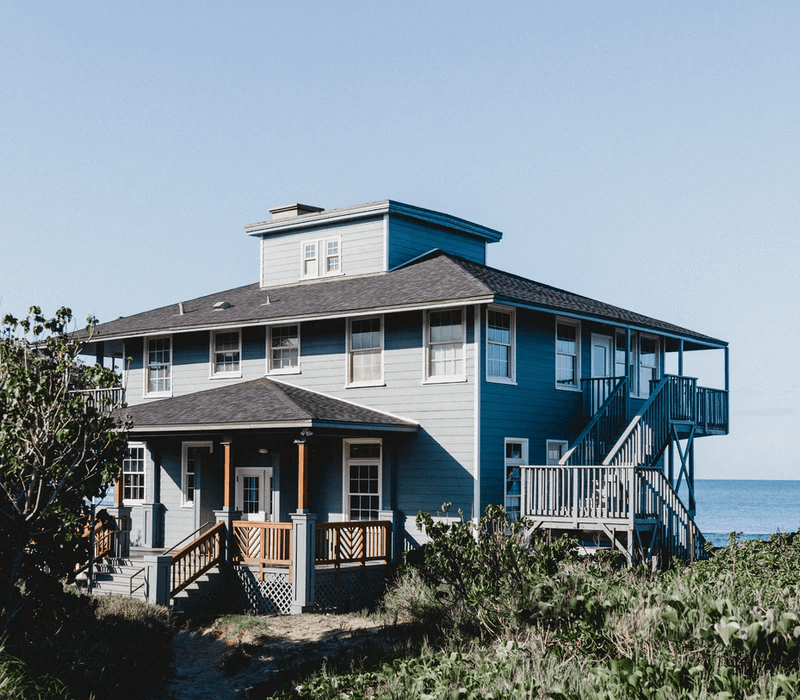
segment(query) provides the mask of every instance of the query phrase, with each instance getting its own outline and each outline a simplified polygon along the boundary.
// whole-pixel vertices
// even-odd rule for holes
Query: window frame
[[[189,448],[194,447],[209,448],[209,454],[213,454],[213,441],[182,441],[181,460],[181,507],[194,507],[194,493],[197,483],[196,469],[192,471],[193,478],[192,493],[193,498],[189,500],[187,496],[188,480],[188,456]]]
[[[660,337],[653,334],[643,333],[639,332],[637,335],[635,364],[637,377],[636,386],[637,391],[635,395],[638,398],[647,398],[650,396],[649,385],[645,391],[641,385],[642,368],[646,367],[654,370],[654,379],[658,380],[661,376],[661,344]],[[642,360],[642,354],[641,346],[642,340],[652,340],[655,344],[655,366],[643,365]]]
[[[503,507],[511,519],[515,520],[522,515],[522,490],[521,486],[522,482],[521,470],[518,477],[519,489],[519,493],[509,495],[509,467],[529,465],[529,438],[520,438],[504,437],[503,454],[503,468],[504,498]],[[518,443],[522,445],[521,458],[511,458],[507,456],[509,444],[513,444]],[[518,515],[515,517],[509,507],[509,498],[514,498],[518,499]]]
[[[424,310],[423,343],[424,347],[423,358],[423,384],[429,384],[467,382],[467,341],[466,306],[457,306]],[[431,343],[430,339],[431,319],[431,314],[460,311],[461,315],[461,373],[449,375],[431,375],[431,354],[432,346],[448,344],[441,342]]]
[[[127,451],[122,464],[121,478],[122,482],[122,494],[123,504],[140,505],[146,501],[147,495],[147,464],[148,458],[146,442],[127,442]],[[131,461],[129,456],[131,449],[142,449],[142,454],[141,461],[143,466],[141,471],[135,471],[126,470],[126,464]],[[141,484],[127,486],[125,480],[126,475],[137,476],[141,476]],[[126,497],[126,490],[133,489],[141,489],[142,498]]]
[[[561,458],[563,458],[566,453],[569,449],[569,442],[561,439],[547,439],[545,447],[545,465],[558,465]],[[561,445],[563,449],[562,449],[559,461],[551,462],[550,457],[550,449],[551,445]]]
[[[554,334],[555,348],[555,386],[557,390],[581,392],[581,353],[582,349],[581,336],[581,323],[579,320],[557,316],[555,322],[555,330]],[[575,328],[576,334],[576,351],[574,357],[574,361],[575,381],[574,385],[560,384],[558,380],[559,360],[559,356],[573,356],[560,352],[558,348],[558,329],[559,325],[571,326]]]
[[[300,242],[300,280],[308,280],[343,275],[343,260],[341,235],[318,238],[309,238]],[[334,257],[338,257],[338,268],[332,271],[328,271],[328,261]],[[335,243],[337,247],[337,255],[329,255],[328,250],[329,243]],[[306,258],[306,247],[314,245],[314,256]],[[306,272],[306,262],[314,260],[313,270]]]
[[[351,494],[350,489],[350,468],[354,463],[357,467],[359,462],[372,463],[376,460],[369,458],[350,458],[350,446],[354,444],[377,444],[380,448],[380,456],[378,457],[377,482],[378,507],[376,510],[377,520],[380,516],[380,512],[383,508],[383,461],[384,457],[383,440],[379,438],[344,438],[343,442],[342,499],[342,510],[344,521],[352,520],[350,501]],[[354,522],[370,522],[368,521],[360,520]],[[356,494],[360,495],[374,495],[372,494]],[[362,466],[370,466],[369,463]]]
[[[493,305],[489,305],[487,308],[485,332],[486,330],[486,380],[493,383],[516,384],[516,310],[512,307],[506,307]],[[489,325],[489,321],[490,313],[498,313],[507,315],[509,319],[510,342],[506,344],[490,340]],[[490,374],[490,360],[489,353],[491,345],[496,345],[507,347],[509,355],[508,362],[509,371],[507,376],[494,375]]]
[[[174,346],[172,333],[166,335],[148,336],[144,338],[143,349],[143,360],[144,370],[143,393],[143,397],[171,397],[173,394],[173,377],[172,372],[173,364]],[[166,363],[157,363],[158,368],[165,366],[168,370],[168,379],[169,389],[165,390],[150,390],[150,373],[152,367],[149,360],[150,348],[150,343],[164,340],[169,339],[169,361]]]
[[[242,377],[242,331],[240,327],[237,329],[216,329],[210,331],[209,364],[210,362],[209,375],[210,379],[229,378],[238,378]],[[218,334],[231,334],[236,332],[238,336],[238,370],[222,371],[217,371],[217,360],[216,339]]]
[[[385,345],[384,330],[384,314],[352,317],[347,318],[346,331],[346,387],[351,388],[364,387],[385,386],[384,371],[384,349]],[[366,321],[378,319],[380,327],[380,345],[379,349],[380,363],[380,376],[374,379],[359,381],[353,381],[352,361],[355,354],[363,353],[366,354],[367,350],[374,350],[374,348],[353,350],[352,345],[352,325],[354,321]]]
[[[281,324],[268,327],[266,342],[267,346],[266,353],[267,374],[273,375],[288,374],[301,374],[300,364],[301,352],[301,323],[292,323],[290,324]],[[297,331],[296,337],[297,339],[297,363],[295,367],[285,368],[274,368],[272,355],[273,347],[272,342],[274,330],[292,327],[296,327]]]

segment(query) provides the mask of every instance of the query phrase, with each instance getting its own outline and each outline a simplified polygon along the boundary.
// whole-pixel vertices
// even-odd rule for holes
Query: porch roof
[[[123,419],[128,415],[133,423],[131,433],[180,432],[204,430],[232,430],[316,427],[321,428],[343,428],[360,430],[414,432],[419,428],[416,422],[282,382],[263,377],[255,380],[133,406],[117,410],[114,414]]]

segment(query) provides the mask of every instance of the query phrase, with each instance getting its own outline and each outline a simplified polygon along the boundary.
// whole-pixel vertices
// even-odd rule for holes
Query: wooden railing
[[[122,406],[124,402],[124,389],[120,387],[112,387],[108,388],[103,388],[80,390],[75,390],[75,393],[84,395],[86,405],[93,407],[100,411],[110,411]]]
[[[636,479],[635,490],[635,520],[654,520],[656,525],[658,547],[668,552],[670,556],[682,559],[689,562],[707,558],[702,534],[667,478],[660,469],[650,468],[639,468],[635,470]]]
[[[292,545],[292,523],[277,522],[235,521],[232,523],[233,531],[234,558],[239,562],[259,564],[260,577],[263,581],[264,566],[288,566],[291,581]]]
[[[588,465],[601,464],[604,457],[614,444],[627,420],[627,377],[611,379],[615,384],[603,402],[584,429],[575,440],[573,447],[564,454],[559,463],[565,465]],[[591,384],[583,389],[594,390],[596,380],[590,380]],[[604,389],[604,384],[598,386]]]
[[[606,401],[617,388],[619,381],[625,377],[595,377],[581,379],[582,399],[582,412],[585,417],[591,417],[598,413]]]
[[[216,524],[213,528],[179,551],[172,557],[170,594],[171,598],[213,567],[222,563],[224,559],[225,535],[225,524],[221,522]]]
[[[697,399],[696,418],[698,426],[702,426],[706,431],[712,430],[728,433],[729,413],[728,391],[713,389],[702,387],[697,387]]]
[[[338,568],[342,563],[358,563],[363,566],[369,561],[383,560],[387,564],[391,556],[391,541],[392,523],[388,521],[364,521],[362,522],[318,523],[316,527],[315,563],[320,565],[333,564]]]

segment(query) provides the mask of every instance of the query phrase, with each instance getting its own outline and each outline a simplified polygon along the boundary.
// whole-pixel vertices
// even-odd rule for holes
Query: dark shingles
[[[273,423],[330,423],[415,428],[416,423],[287,384],[275,382],[267,378],[258,379],[176,397],[136,405],[117,411],[119,417],[130,416],[135,429],[140,426],[178,427],[183,426],[224,426],[263,425]]]

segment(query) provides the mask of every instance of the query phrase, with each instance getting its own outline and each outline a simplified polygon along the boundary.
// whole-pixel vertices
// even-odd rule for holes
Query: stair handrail
[[[218,522],[213,528],[172,556],[172,561],[170,567],[170,599],[224,559],[225,553],[225,522]]]
[[[575,440],[573,445],[562,457],[559,461],[558,465],[568,465],[571,459],[600,421],[608,417],[612,406],[616,401],[621,392],[627,391],[628,377],[621,377],[602,405]]]
[[[175,550],[182,544],[199,533],[208,526],[213,524],[210,520],[204,523],[191,533],[167,550],[163,552],[163,555],[166,555]]]

